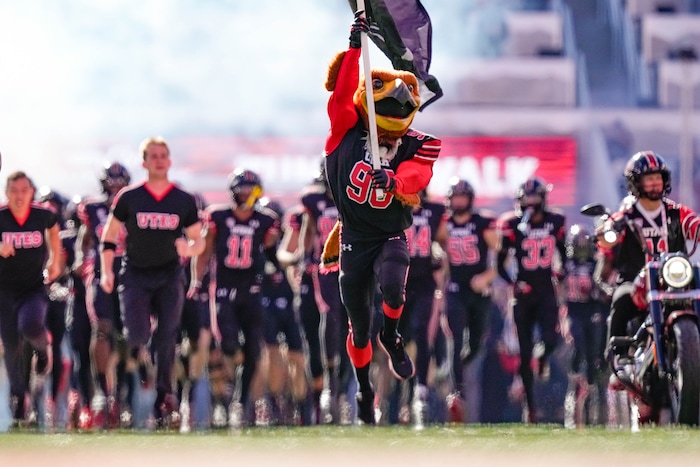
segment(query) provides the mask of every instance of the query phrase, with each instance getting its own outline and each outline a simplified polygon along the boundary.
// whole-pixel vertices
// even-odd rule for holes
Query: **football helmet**
[[[129,171],[121,164],[117,162],[113,162],[111,163],[105,163],[102,169],[99,179],[103,193],[110,195],[115,195],[120,190],[130,184],[131,179]]]
[[[519,208],[520,212],[524,212],[529,209],[534,213],[544,211],[546,207],[546,203],[547,193],[553,188],[538,177],[531,177],[520,185],[516,193],[517,208]]]
[[[263,191],[260,177],[253,171],[239,168],[230,174],[229,179],[229,188],[231,199],[235,207],[244,207],[248,209],[252,209],[256,202],[262,195]]]
[[[450,210],[455,214],[463,214],[471,211],[474,202],[475,192],[471,184],[466,180],[456,177],[450,179],[450,184],[447,193],[447,197]],[[453,197],[456,195],[464,195],[468,197],[466,205],[453,203]]]
[[[638,198],[646,198],[654,200],[658,200],[663,198],[671,192],[671,174],[664,160],[658,153],[651,151],[642,151],[633,155],[628,161],[624,171],[624,175],[627,181],[627,186],[629,193]],[[661,192],[647,192],[643,190],[641,178],[646,174],[661,173],[663,181],[663,187]]]
[[[38,197],[37,201],[42,204],[49,205],[58,214],[62,221],[66,219],[66,210],[70,201],[69,199],[47,186],[42,186],[37,190]]]
[[[284,209],[280,203],[268,197],[261,197],[260,200],[260,205],[264,207],[272,210],[278,217],[281,221],[284,215]]]
[[[580,224],[572,224],[568,230],[565,241],[565,245],[566,257],[580,263],[582,263],[594,259],[596,248],[594,241],[586,227]]]

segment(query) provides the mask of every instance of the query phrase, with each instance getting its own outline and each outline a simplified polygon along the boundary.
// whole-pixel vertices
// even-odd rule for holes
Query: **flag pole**
[[[381,163],[379,155],[378,135],[377,130],[375,105],[373,95],[373,91],[369,50],[369,43],[367,33],[361,32],[361,51],[363,63],[363,68],[365,76],[366,98],[368,119],[370,143],[370,152],[372,159],[373,169],[381,169]],[[357,0],[357,9],[363,11],[362,16],[366,18],[365,4],[364,0]],[[377,188],[377,195],[381,200],[384,195],[383,190]]]

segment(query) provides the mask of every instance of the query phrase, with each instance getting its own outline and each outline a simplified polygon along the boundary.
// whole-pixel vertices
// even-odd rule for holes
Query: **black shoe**
[[[357,408],[357,417],[363,424],[370,425],[375,425],[374,400],[375,396],[373,391],[367,391],[365,392],[359,392],[356,394]]]
[[[400,380],[411,378],[415,372],[415,368],[412,361],[405,351],[403,339],[397,332],[391,339],[384,339],[383,330],[378,334],[377,341],[380,348],[386,353],[389,358],[389,368],[394,376]]]

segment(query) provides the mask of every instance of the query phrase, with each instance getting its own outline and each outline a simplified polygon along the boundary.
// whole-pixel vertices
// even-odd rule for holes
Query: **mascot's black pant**
[[[398,309],[403,306],[405,299],[405,289],[408,267],[410,261],[405,234],[401,232],[380,240],[367,240],[344,229],[341,233],[340,264],[340,272],[339,281],[342,301],[347,311],[353,334],[353,343],[356,348],[364,348],[370,343],[371,321],[374,299],[375,281],[378,281],[385,305],[393,309]]]

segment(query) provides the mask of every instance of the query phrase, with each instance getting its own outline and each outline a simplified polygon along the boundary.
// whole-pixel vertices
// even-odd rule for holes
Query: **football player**
[[[502,242],[498,265],[499,274],[512,286],[514,299],[512,311],[517,330],[521,358],[519,371],[524,387],[527,406],[527,422],[537,423],[537,412],[533,389],[534,376],[531,364],[535,324],[539,326],[544,348],[536,363],[538,376],[544,379],[548,378],[549,366],[548,358],[555,351],[558,341],[559,306],[555,285],[555,256],[558,252],[560,263],[565,257],[565,215],[547,207],[547,195],[552,188],[539,178],[533,177],[521,184],[517,190],[515,210],[504,214],[497,220]],[[517,272],[515,277],[510,276],[505,267],[510,252],[516,262]]]

